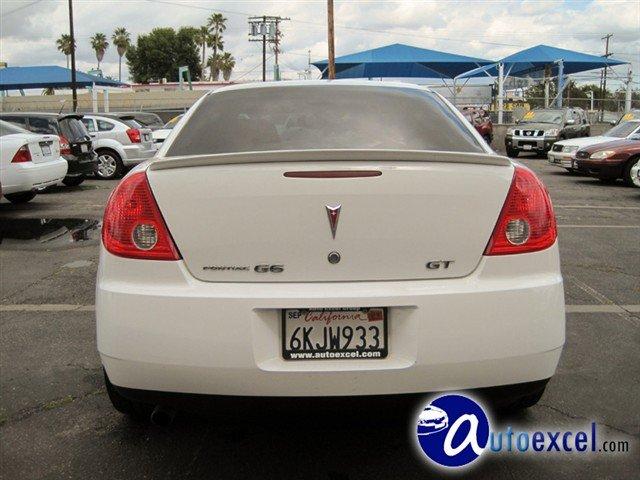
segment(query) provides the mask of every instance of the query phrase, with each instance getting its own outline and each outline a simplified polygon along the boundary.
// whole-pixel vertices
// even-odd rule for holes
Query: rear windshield
[[[163,126],[162,120],[154,114],[135,113],[135,120],[139,123],[144,126]]]
[[[18,134],[31,133],[26,130],[8,122],[2,121],[0,119],[0,137],[3,136],[13,134]]]
[[[353,149],[426,150],[473,152],[484,152],[473,135],[451,109],[437,96],[431,92],[411,88],[355,86],[316,86],[289,86],[227,91],[209,95],[197,108],[168,150],[167,156],[198,155],[222,153],[281,150]]]
[[[51,134],[58,135],[58,127],[57,120],[53,117],[35,117],[31,116],[28,120],[29,124],[28,129],[34,133],[43,134]]]
[[[89,138],[89,134],[84,125],[79,119],[75,118],[62,118],[59,122],[61,132],[63,136],[71,142],[84,141]]]

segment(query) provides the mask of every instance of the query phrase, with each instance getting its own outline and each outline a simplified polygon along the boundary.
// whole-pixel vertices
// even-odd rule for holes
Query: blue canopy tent
[[[564,86],[564,76],[571,74],[629,63],[611,58],[602,57],[545,45],[538,45],[510,55],[490,65],[481,66],[460,75],[456,78],[480,77],[487,75],[491,77],[498,77],[499,123],[502,123],[502,90],[505,76],[510,76],[539,78],[544,76],[546,71],[550,71],[552,76],[557,76],[558,82],[558,95],[555,102],[559,107],[562,103],[562,94]]]
[[[71,70],[63,67],[55,66],[33,66],[29,67],[9,67],[0,69],[0,90],[16,90],[46,88],[71,88]],[[117,87],[126,86],[126,84],[113,80],[76,71],[76,86],[81,88],[94,86],[104,86]]]
[[[406,78],[404,77],[452,79],[463,73],[481,66],[493,64],[492,61],[420,48],[402,44],[394,44],[339,57],[335,59],[336,73],[336,79],[355,78],[378,78],[383,77]],[[322,73],[322,78],[327,78],[328,59],[313,63]]]

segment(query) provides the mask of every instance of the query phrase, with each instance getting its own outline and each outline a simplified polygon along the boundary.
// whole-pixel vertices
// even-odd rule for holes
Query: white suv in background
[[[82,120],[93,140],[93,146],[98,156],[98,165],[96,173],[99,178],[108,179],[113,179],[122,175],[127,167],[133,166],[153,156],[157,149],[153,142],[151,129],[144,127],[134,120],[132,115],[111,115],[107,114],[93,115],[84,115]]]

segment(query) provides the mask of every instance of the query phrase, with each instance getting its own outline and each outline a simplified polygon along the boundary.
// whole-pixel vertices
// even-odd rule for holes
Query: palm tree
[[[56,45],[58,50],[63,53],[66,57],[67,63],[67,68],[69,68],[69,58],[75,46],[75,43],[72,47],[71,36],[68,34],[62,34],[56,41]]]
[[[121,68],[122,58],[128,48],[130,47],[131,43],[130,33],[126,29],[125,27],[116,28],[112,36],[113,44],[117,47],[117,51],[119,56],[119,81],[122,81],[121,74]]]
[[[216,53],[209,56],[207,63],[210,69],[210,80],[214,81],[218,81],[222,65],[222,55],[217,53]]]
[[[225,52],[220,59],[220,68],[222,71],[224,80],[229,81],[233,69],[236,63],[234,58],[229,52]]]
[[[107,48],[108,48],[109,44],[106,37],[103,33],[96,33],[90,40],[92,49],[95,51],[98,64],[98,71],[100,68],[100,63],[103,59]]]
[[[202,26],[195,32],[195,38],[197,42],[201,47],[202,61],[202,76],[204,79],[204,70],[206,67],[206,46],[212,46],[212,38],[211,31],[209,26]]]
[[[213,34],[214,39],[212,43],[212,46],[214,50],[214,55],[217,54],[218,50],[224,50],[223,45],[222,37],[222,33],[226,30],[226,23],[227,19],[223,15],[218,13],[214,13],[208,17],[208,24]]]

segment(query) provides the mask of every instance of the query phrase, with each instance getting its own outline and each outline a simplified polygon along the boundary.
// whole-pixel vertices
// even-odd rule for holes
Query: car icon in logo
[[[417,435],[427,435],[438,432],[447,428],[448,426],[448,416],[445,411],[437,407],[428,404],[420,414],[418,418],[418,428]]]

